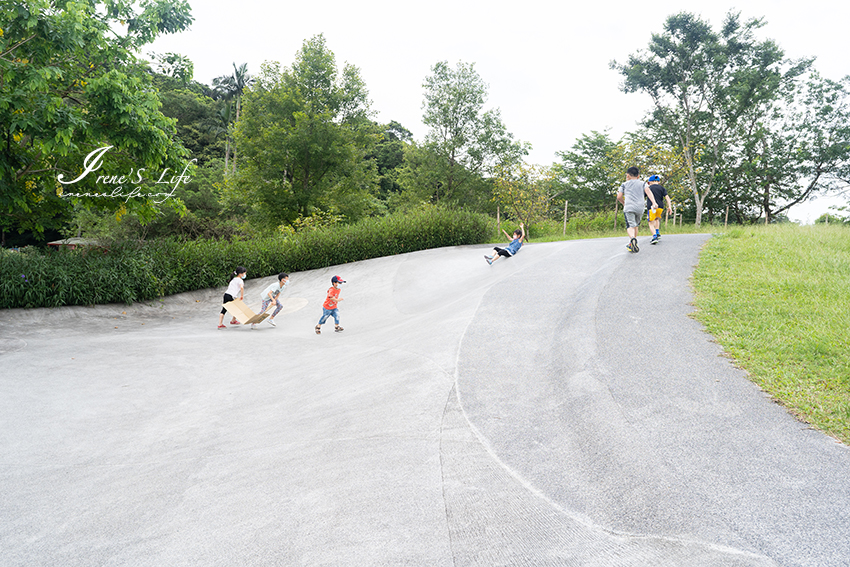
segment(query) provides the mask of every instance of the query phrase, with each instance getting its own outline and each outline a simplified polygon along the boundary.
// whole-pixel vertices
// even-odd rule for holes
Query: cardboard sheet
[[[263,321],[269,316],[268,312],[275,304],[271,302],[264,313],[256,314],[240,299],[236,299],[223,305],[224,308],[243,325],[259,323]]]

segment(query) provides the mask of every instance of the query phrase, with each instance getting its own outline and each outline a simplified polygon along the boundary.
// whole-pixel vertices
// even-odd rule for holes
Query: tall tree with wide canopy
[[[741,124],[748,131],[739,155],[728,157],[732,165],[730,178],[746,189],[735,198],[744,204],[743,210],[753,211],[769,221],[816,194],[850,186],[850,76],[836,82],[822,77],[813,71],[788,97],[784,104],[778,105],[770,119]]]
[[[62,191],[71,192],[68,186],[57,182],[61,174],[69,180],[79,176],[86,157],[99,148],[113,146],[97,173],[102,176],[171,170],[180,173],[186,164],[186,151],[175,138],[174,121],[162,115],[146,62],[136,58],[140,48],[162,34],[180,32],[192,22],[188,3],[182,0],[145,0],[139,3],[123,0],[75,2],[58,0],[33,0],[0,3],[0,189],[0,230],[43,232],[47,228],[59,228],[75,205],[117,211],[134,210],[148,219],[158,210],[154,200],[143,198],[76,197],[62,199]],[[73,193],[102,193],[115,189],[98,184],[93,174],[73,185]]]
[[[432,66],[432,74],[427,77],[423,85],[425,91],[423,123],[430,128],[425,140],[424,150],[433,153],[439,168],[431,177],[436,179],[435,185],[426,189],[438,200],[463,201],[468,197],[463,194],[471,187],[480,186],[479,182],[482,176],[491,172],[497,164],[518,163],[528,152],[529,144],[516,141],[503,123],[498,109],[484,110],[488,88],[471,64],[459,62],[453,70],[445,60]],[[405,178],[411,180],[421,177],[409,171]]]
[[[755,115],[765,115],[771,111],[772,105],[809,66],[811,61],[787,62],[781,49],[771,40],[758,41],[753,32],[764,25],[761,19],[751,19],[742,23],[738,13],[728,13],[719,32],[715,32],[710,25],[692,14],[683,12],[669,17],[664,24],[662,33],[652,35],[648,50],[631,55],[623,65],[612,61],[611,67],[626,77],[622,86],[624,93],[645,92],[651,96],[654,108],[648,124],[664,135],[680,149],[687,165],[688,181],[694,199],[696,224],[700,224],[706,198],[711,194],[728,148],[740,142],[739,122]]]
[[[357,68],[348,63],[338,72],[333,52],[327,46],[323,34],[304,42],[291,68],[282,70],[277,63],[264,64],[254,86],[245,92],[242,116],[236,126],[235,135],[243,160],[235,183],[239,196],[248,200],[263,223],[272,226],[293,222],[299,217],[308,217],[320,210],[353,218],[363,214],[376,183],[376,174],[371,160],[366,160],[379,136],[369,119],[368,92]]]

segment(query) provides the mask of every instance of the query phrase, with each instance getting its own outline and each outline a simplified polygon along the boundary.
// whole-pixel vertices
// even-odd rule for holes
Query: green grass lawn
[[[693,278],[697,309],[695,315],[752,380],[802,420],[846,443],[850,443],[850,228],[842,226],[812,226],[781,225],[766,227],[731,228],[708,241],[703,250]]]

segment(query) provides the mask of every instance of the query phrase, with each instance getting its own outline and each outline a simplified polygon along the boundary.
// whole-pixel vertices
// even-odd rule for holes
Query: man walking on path
[[[639,177],[639,171],[637,167],[630,167],[627,171],[626,180],[621,186],[617,194],[617,200],[623,204],[623,208],[627,231],[630,241],[626,249],[636,254],[639,250],[637,239],[638,227],[643,215],[644,207],[644,197],[651,201],[653,210],[658,206],[652,193],[649,188]]]

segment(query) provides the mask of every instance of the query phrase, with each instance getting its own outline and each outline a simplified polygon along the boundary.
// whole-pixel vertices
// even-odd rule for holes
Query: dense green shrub
[[[378,257],[438,247],[486,242],[495,232],[489,217],[473,213],[430,207],[416,212],[368,219],[352,225],[340,225],[301,232],[289,237],[277,236],[234,241],[216,240],[180,241],[173,239],[118,244],[105,249],[94,248],[45,252],[34,251],[14,252],[0,250],[0,308],[31,307],[48,307],[110,303],[130,303],[182,292],[226,285],[227,275],[238,265],[245,266],[251,277],[265,277],[282,271],[297,272]]]

